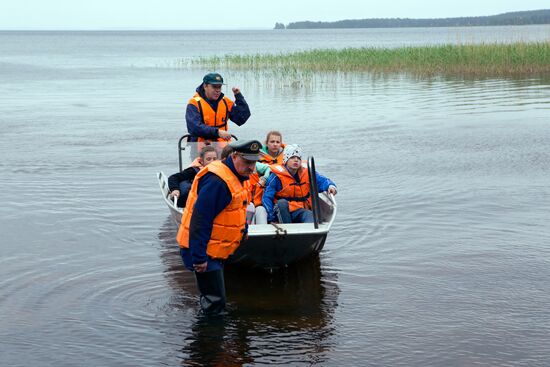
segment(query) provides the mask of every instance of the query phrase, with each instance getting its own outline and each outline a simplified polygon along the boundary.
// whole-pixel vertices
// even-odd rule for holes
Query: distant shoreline
[[[282,54],[230,55],[219,57],[208,57],[195,60],[193,64],[216,69],[225,68],[252,71],[269,71],[283,76],[287,74],[309,72],[361,72],[384,73],[408,73],[416,75],[444,75],[489,76],[532,75],[550,74],[550,42],[518,42],[509,44],[477,44],[445,45],[418,47],[321,49]]]
[[[550,24],[550,9],[528,11],[510,12],[496,15],[472,17],[438,18],[421,19],[401,18],[382,18],[360,19],[343,20],[332,22],[319,22],[307,21],[293,22],[286,25],[280,23],[276,23],[274,29],[323,29],[346,28],[392,28],[415,27],[452,27],[475,26],[496,26],[521,25]]]

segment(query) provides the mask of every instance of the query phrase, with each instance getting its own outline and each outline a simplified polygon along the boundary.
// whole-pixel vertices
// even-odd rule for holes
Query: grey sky
[[[67,0],[1,0],[0,5],[0,29],[225,29],[272,28],[276,22],[287,23],[304,20],[319,21],[333,21],[347,19],[382,18],[429,18],[492,15],[510,11],[531,10],[550,8],[550,2],[546,0],[463,0],[446,3],[435,0],[394,0],[388,1],[342,0],[323,3],[318,0],[279,0],[275,1],[247,0],[227,2],[204,2],[184,0],[158,0],[154,1],[126,0],[97,0],[89,1]]]

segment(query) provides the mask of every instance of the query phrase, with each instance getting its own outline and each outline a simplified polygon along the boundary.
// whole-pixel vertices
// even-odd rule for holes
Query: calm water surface
[[[229,364],[447,366],[546,366],[550,357],[550,187],[550,77],[470,80],[443,78],[417,79],[405,75],[323,74],[305,81],[221,70],[230,86],[240,85],[254,114],[244,127],[231,127],[240,138],[262,138],[272,127],[282,131],[286,142],[297,142],[316,158],[317,168],[338,183],[338,216],[321,255],[275,275],[228,270],[226,276],[230,311],[224,319],[208,322],[197,316],[197,294],[192,274],[182,268],[174,239],[176,229],[160,196],[155,175],[159,170],[169,174],[177,169],[176,143],[185,130],[185,104],[206,70],[175,67],[179,60],[210,54],[274,52],[320,47],[416,45],[471,41],[549,40],[550,26],[519,27],[382,30],[180,32],[0,32],[0,314],[0,362],[2,366],[196,365]]]

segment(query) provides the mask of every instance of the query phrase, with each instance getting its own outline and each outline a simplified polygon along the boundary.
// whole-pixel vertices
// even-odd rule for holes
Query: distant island
[[[286,25],[280,23],[276,23],[274,29],[320,29],[343,28],[389,28],[412,27],[453,27],[476,26],[493,26],[516,25],[550,24],[550,9],[539,10],[512,12],[489,16],[446,18],[422,19],[400,18],[378,18],[364,19],[344,20],[332,22],[317,22],[307,21],[293,22]]]

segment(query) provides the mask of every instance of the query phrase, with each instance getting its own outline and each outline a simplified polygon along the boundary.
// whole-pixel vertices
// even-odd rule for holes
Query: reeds
[[[550,73],[550,41],[532,43],[522,42],[507,44],[475,44],[443,45],[419,47],[379,48],[316,49],[285,54],[227,55],[222,57],[200,58],[192,63],[215,69],[221,67],[229,69],[236,69],[254,71],[275,71],[280,74],[292,74],[308,72],[346,72],[361,71],[377,73],[397,73],[401,72],[424,75],[448,74],[498,76],[524,74],[541,74]]]

